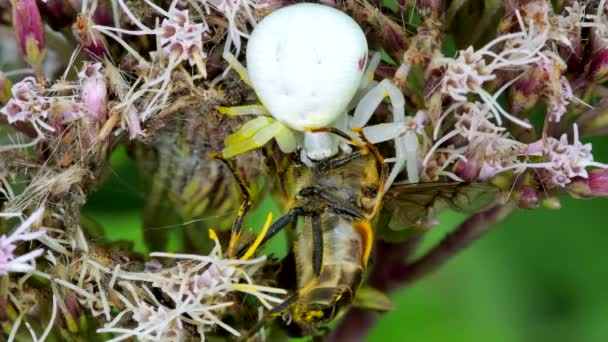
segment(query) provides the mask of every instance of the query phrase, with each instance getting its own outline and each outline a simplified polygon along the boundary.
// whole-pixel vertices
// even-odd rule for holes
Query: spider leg
[[[379,64],[381,60],[381,55],[379,52],[375,52],[370,59],[365,71],[361,79],[358,90],[349,104],[348,111],[349,111],[355,108],[365,94],[374,86],[379,82],[374,80],[374,73]]]
[[[283,124],[270,117],[265,116],[261,116],[247,122],[236,132],[225,138],[225,147],[222,152],[226,159],[263,146],[269,141],[274,138],[278,138],[279,146],[283,152],[293,152],[296,146],[295,137]]]
[[[249,105],[229,107],[219,107],[218,110],[220,114],[225,115],[231,116],[246,115],[271,115],[269,111],[261,104],[255,105]]]
[[[391,140],[403,134],[407,131],[407,127],[401,122],[394,122],[390,123],[385,123],[369,126],[363,127],[363,131],[365,135],[369,140],[373,144],[375,144]]]
[[[400,90],[393,84],[388,79],[384,79],[363,96],[356,107],[354,115],[351,121],[351,127],[364,127],[367,123],[377,108],[385,97],[389,97],[393,108],[393,120],[396,122],[405,121],[405,112],[404,114],[405,101],[404,97]]]
[[[379,52],[374,52],[366,68],[366,70],[362,78],[362,80],[360,84],[360,89],[366,89],[372,84],[373,78],[375,71],[379,65],[381,60],[381,53]]]
[[[351,122],[351,127],[363,127],[365,135],[369,138],[371,142],[376,143],[393,139],[395,140],[395,147],[396,151],[395,162],[386,183],[387,190],[405,166],[406,168],[409,182],[418,182],[418,142],[416,134],[405,127],[405,100],[399,88],[389,81],[391,80],[385,79],[369,91],[361,100],[357,106],[354,116]],[[372,126],[364,127],[376,109],[385,97],[389,97],[392,105],[393,123],[383,124]]]
[[[222,55],[223,59],[227,61],[230,66],[237,72],[239,76],[247,85],[252,86],[251,80],[249,78],[247,70],[238,60],[234,54],[230,50],[232,44],[232,40],[229,34],[224,47]]]

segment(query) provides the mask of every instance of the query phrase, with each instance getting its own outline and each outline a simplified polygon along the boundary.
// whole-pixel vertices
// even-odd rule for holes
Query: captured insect
[[[374,226],[382,209],[383,197],[390,196],[396,205],[387,206],[398,222],[414,225],[429,213],[429,209],[440,202],[453,203],[456,209],[467,210],[465,202],[470,200],[462,190],[466,188],[465,183],[396,184],[385,192],[385,187],[389,174],[388,167],[377,148],[367,140],[362,132],[358,130],[363,143],[334,128],[325,128],[316,131],[335,134],[349,141],[359,148],[348,154],[340,154],[320,161],[313,166],[298,163],[292,167],[297,179],[295,198],[287,214],[281,217],[260,234],[263,244],[299,217],[304,217],[304,225],[293,247],[296,265],[297,290],[281,304],[270,311],[271,315],[281,314],[290,324],[295,324],[299,329],[288,329],[310,335],[347,310],[352,304],[358,289],[364,280],[375,237]],[[216,154],[216,158],[224,160],[233,172],[244,193],[243,209],[251,205],[250,195],[246,185],[228,161]],[[246,210],[241,210],[232,230],[230,246],[236,246]],[[399,216],[399,203],[406,203],[409,199],[415,203],[421,201],[418,208],[404,219]],[[492,185],[476,184],[476,188],[496,193]],[[233,247],[229,252],[240,257],[243,252],[236,252]],[[251,243],[247,243],[241,250],[249,250]],[[484,209],[479,204],[475,209]]]
[[[320,4],[302,3],[281,8],[266,16],[254,29],[248,42],[246,57],[246,69],[230,51],[231,41],[227,42],[224,48],[223,57],[254,90],[262,104],[219,108],[220,113],[228,115],[257,115],[257,117],[243,125],[238,131],[226,138],[223,155],[228,158],[262,146],[274,138],[282,152],[290,153],[300,149],[302,161],[309,164],[335,155],[341,150],[348,154],[351,150],[348,143],[327,132],[310,131],[321,127],[334,127],[346,132],[366,125],[376,109],[385,97],[390,97],[394,122],[365,127],[365,135],[373,144],[394,139],[397,152],[392,179],[400,172],[406,161],[406,151],[416,154],[418,143],[415,134],[405,126],[404,97],[399,88],[387,79],[379,82],[373,81],[373,74],[380,61],[380,53],[374,53],[368,64],[368,47],[365,35],[357,23],[346,14],[334,8]],[[412,166],[408,165],[408,173],[416,174],[412,181],[417,182],[417,173]],[[354,109],[353,116],[347,114]]]

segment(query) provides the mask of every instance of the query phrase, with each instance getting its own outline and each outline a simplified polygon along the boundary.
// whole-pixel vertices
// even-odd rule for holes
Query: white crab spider
[[[247,46],[247,70],[230,51],[230,37],[224,48],[223,58],[235,69],[243,80],[254,89],[262,104],[220,108],[220,113],[228,115],[259,115],[226,139],[223,154],[228,158],[262,146],[274,138],[283,152],[290,153],[300,147],[302,160],[307,163],[328,158],[338,153],[339,147],[348,152],[351,147],[331,133],[312,133],[310,129],[332,126],[344,130],[365,126],[376,109],[385,97],[389,97],[392,104],[394,122],[364,128],[365,135],[373,143],[395,139],[397,154],[389,184],[403,167],[407,159],[417,161],[417,137],[405,128],[404,97],[400,90],[387,79],[379,83],[372,81],[374,71],[380,61],[380,53],[375,53],[367,66],[368,47],[365,35],[356,22],[346,14],[334,8],[317,4],[301,3],[276,10],[261,21],[253,30]],[[408,163],[408,179],[417,183],[418,164]],[[406,158],[406,143],[416,155],[408,154],[411,158]],[[356,106],[354,117],[347,115]]]

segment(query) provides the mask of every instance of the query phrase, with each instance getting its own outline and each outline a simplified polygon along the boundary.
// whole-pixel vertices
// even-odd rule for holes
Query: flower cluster
[[[476,51],[471,47],[458,53],[456,58],[435,58],[433,67],[443,71],[438,90],[450,99],[450,105],[435,119],[431,116],[434,142],[430,148],[421,150],[423,154],[422,167],[427,179],[434,179],[438,176],[444,175],[456,180],[484,180],[506,171],[512,171],[519,175],[529,169],[538,169],[538,180],[548,188],[565,187],[574,180],[588,177],[587,167],[607,167],[602,163],[593,162],[590,144],[581,144],[578,129],[574,124],[574,144],[568,144],[566,132],[562,134],[559,140],[547,135],[549,129],[559,124],[568,113],[572,102],[589,106],[576,97],[576,91],[566,74],[571,65],[564,61],[561,55],[552,51],[553,42],[566,49],[569,56],[576,52],[581,27],[591,26],[589,19],[597,21],[601,12],[594,16],[585,15],[580,4],[576,3],[566,9],[564,16],[552,14],[546,2],[532,1],[508,14],[502,26],[505,33]],[[518,139],[509,125],[503,123],[502,116],[522,128],[526,134],[533,136],[533,127],[523,114],[531,111],[542,96],[546,99],[547,111],[543,128],[543,138],[534,143]],[[498,98],[508,89],[511,114],[498,103]],[[486,89],[491,82],[502,84],[494,94],[490,94]],[[511,25],[520,29],[513,33],[507,31]],[[471,95],[476,95],[482,102],[471,99]],[[511,19],[516,22],[512,25],[508,24]]]
[[[0,112],[6,116],[9,123],[14,123],[20,121],[29,121],[41,136],[45,134],[40,132],[40,126],[52,132],[55,130],[43,121],[48,117],[51,104],[50,100],[44,98],[41,94],[40,86],[34,77],[27,77],[13,86],[11,90],[13,96],[8,102],[0,111]]]
[[[25,147],[33,145],[42,140],[49,134],[59,135],[62,129],[71,123],[81,119],[86,119],[88,127],[102,124],[106,120],[108,99],[106,83],[102,64],[98,62],[94,63],[86,62],[83,68],[78,74],[77,85],[66,82],[59,82],[49,87],[42,84],[33,77],[27,77],[13,85],[11,89],[12,96],[0,111],[7,119],[8,123],[24,122],[29,123],[36,133],[36,137],[30,144],[18,145],[14,147]],[[89,134],[95,134],[91,128]]]
[[[207,57],[203,50],[203,35],[206,30],[205,23],[200,23],[192,24],[187,10],[179,11],[175,10],[170,12],[171,18],[165,18],[161,25],[162,34],[160,36],[161,47],[164,54],[168,56],[175,55],[178,60],[188,60],[191,66],[195,64],[199,67],[201,73],[205,76],[205,71],[202,60]]]
[[[41,219],[44,212],[44,208],[39,208],[18,226],[9,236],[3,235],[0,236],[0,276],[6,275],[11,272],[17,272],[24,273],[32,271],[36,267],[30,262],[44,253],[44,249],[35,249],[19,256],[14,254],[18,242],[35,240],[40,238],[45,234],[45,230],[39,230],[34,232],[30,231],[33,225]]]
[[[528,147],[529,151],[535,153],[538,145],[542,145],[542,156],[544,163],[549,164],[540,170],[542,179],[545,185],[550,188],[567,186],[573,179],[582,178],[589,178],[589,174],[586,167],[593,166],[607,169],[608,165],[594,162],[591,152],[592,147],[590,143],[583,144],[579,139],[579,132],[576,123],[573,127],[573,143],[569,145],[567,135],[563,134],[559,140],[549,136],[545,141],[539,141],[533,144]]]
[[[12,17],[0,17],[1,34],[13,35],[16,57],[5,57],[1,36],[0,73],[0,203],[1,228],[31,212],[14,230],[0,233],[0,317],[8,317],[7,340],[91,334],[83,328],[112,336],[112,340],[181,341],[195,338],[238,337],[265,319],[264,314],[284,301],[291,282],[284,279],[284,261],[258,255],[258,239],[242,258],[227,257],[213,226],[224,240],[242,197],[228,169],[207,154],[222,150],[236,131],[241,140],[260,139],[273,132],[258,127],[267,117],[243,124],[242,117],[220,115],[225,106],[240,106],[243,116],[266,111],[251,103],[255,92],[227,72],[232,65],[242,77],[248,72],[240,63],[248,35],[260,19],[278,7],[293,3],[287,0],[49,1],[11,0]],[[416,1],[404,5],[421,20],[417,28],[376,1],[322,1],[350,15],[362,28],[371,46],[382,47],[383,53],[368,52],[369,60],[359,59],[359,69],[367,67],[359,89],[335,128],[362,128],[360,135],[347,133],[375,144],[392,168],[384,185],[390,192],[392,184],[425,183],[422,188],[483,184],[497,191],[500,202],[493,210],[473,213],[464,230],[478,232],[470,225],[495,223],[517,208],[535,209],[541,202],[558,209],[557,197],[565,194],[580,198],[608,196],[608,165],[596,161],[587,138],[608,133],[608,1],[570,1],[560,14],[548,0],[505,1],[500,21],[478,18],[463,33],[444,29],[459,26],[460,9],[454,5],[445,14],[442,1]],[[137,254],[129,247],[107,239],[80,215],[87,198],[112,171],[109,160],[115,150],[125,146],[141,168],[145,182],[143,245],[154,253]],[[234,169],[250,183],[266,171],[264,195],[288,195],[292,156],[266,144],[259,152],[237,157]],[[437,222],[433,215],[449,203],[422,205],[422,220],[411,211],[421,234]],[[298,131],[289,140],[274,139],[289,146],[284,151],[304,151],[305,140]],[[182,239],[179,252],[167,253],[168,227]],[[399,274],[406,278],[428,273],[407,265]],[[447,250],[459,245],[457,232],[447,238]],[[358,153],[343,140],[337,153]],[[438,265],[437,259],[451,253],[431,253],[429,264]],[[455,50],[445,46],[444,41],[455,41]]]

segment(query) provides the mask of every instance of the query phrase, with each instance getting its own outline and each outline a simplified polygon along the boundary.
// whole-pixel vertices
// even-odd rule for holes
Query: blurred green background
[[[580,200],[563,198],[561,210],[538,209],[518,211],[504,223],[496,226],[492,231],[432,275],[393,295],[397,309],[381,317],[369,336],[368,341],[404,340],[418,341],[605,341],[608,337],[608,269],[604,263],[608,258],[608,199]],[[122,149],[113,156],[113,173],[103,187],[91,197],[84,213],[102,224],[111,238],[133,241],[137,250],[145,251],[141,237],[140,221],[143,199],[135,166]],[[464,218],[457,213],[446,213],[440,217],[441,225],[430,233],[422,248],[428,248]],[[250,217],[247,227],[259,227],[269,209],[273,210],[276,218],[280,213],[272,202],[265,201]],[[594,154],[599,161],[608,161],[608,140],[595,139]],[[278,236],[269,249],[280,254],[284,240]],[[179,244],[174,241],[172,249],[177,249]],[[179,230],[179,226],[165,229]]]

